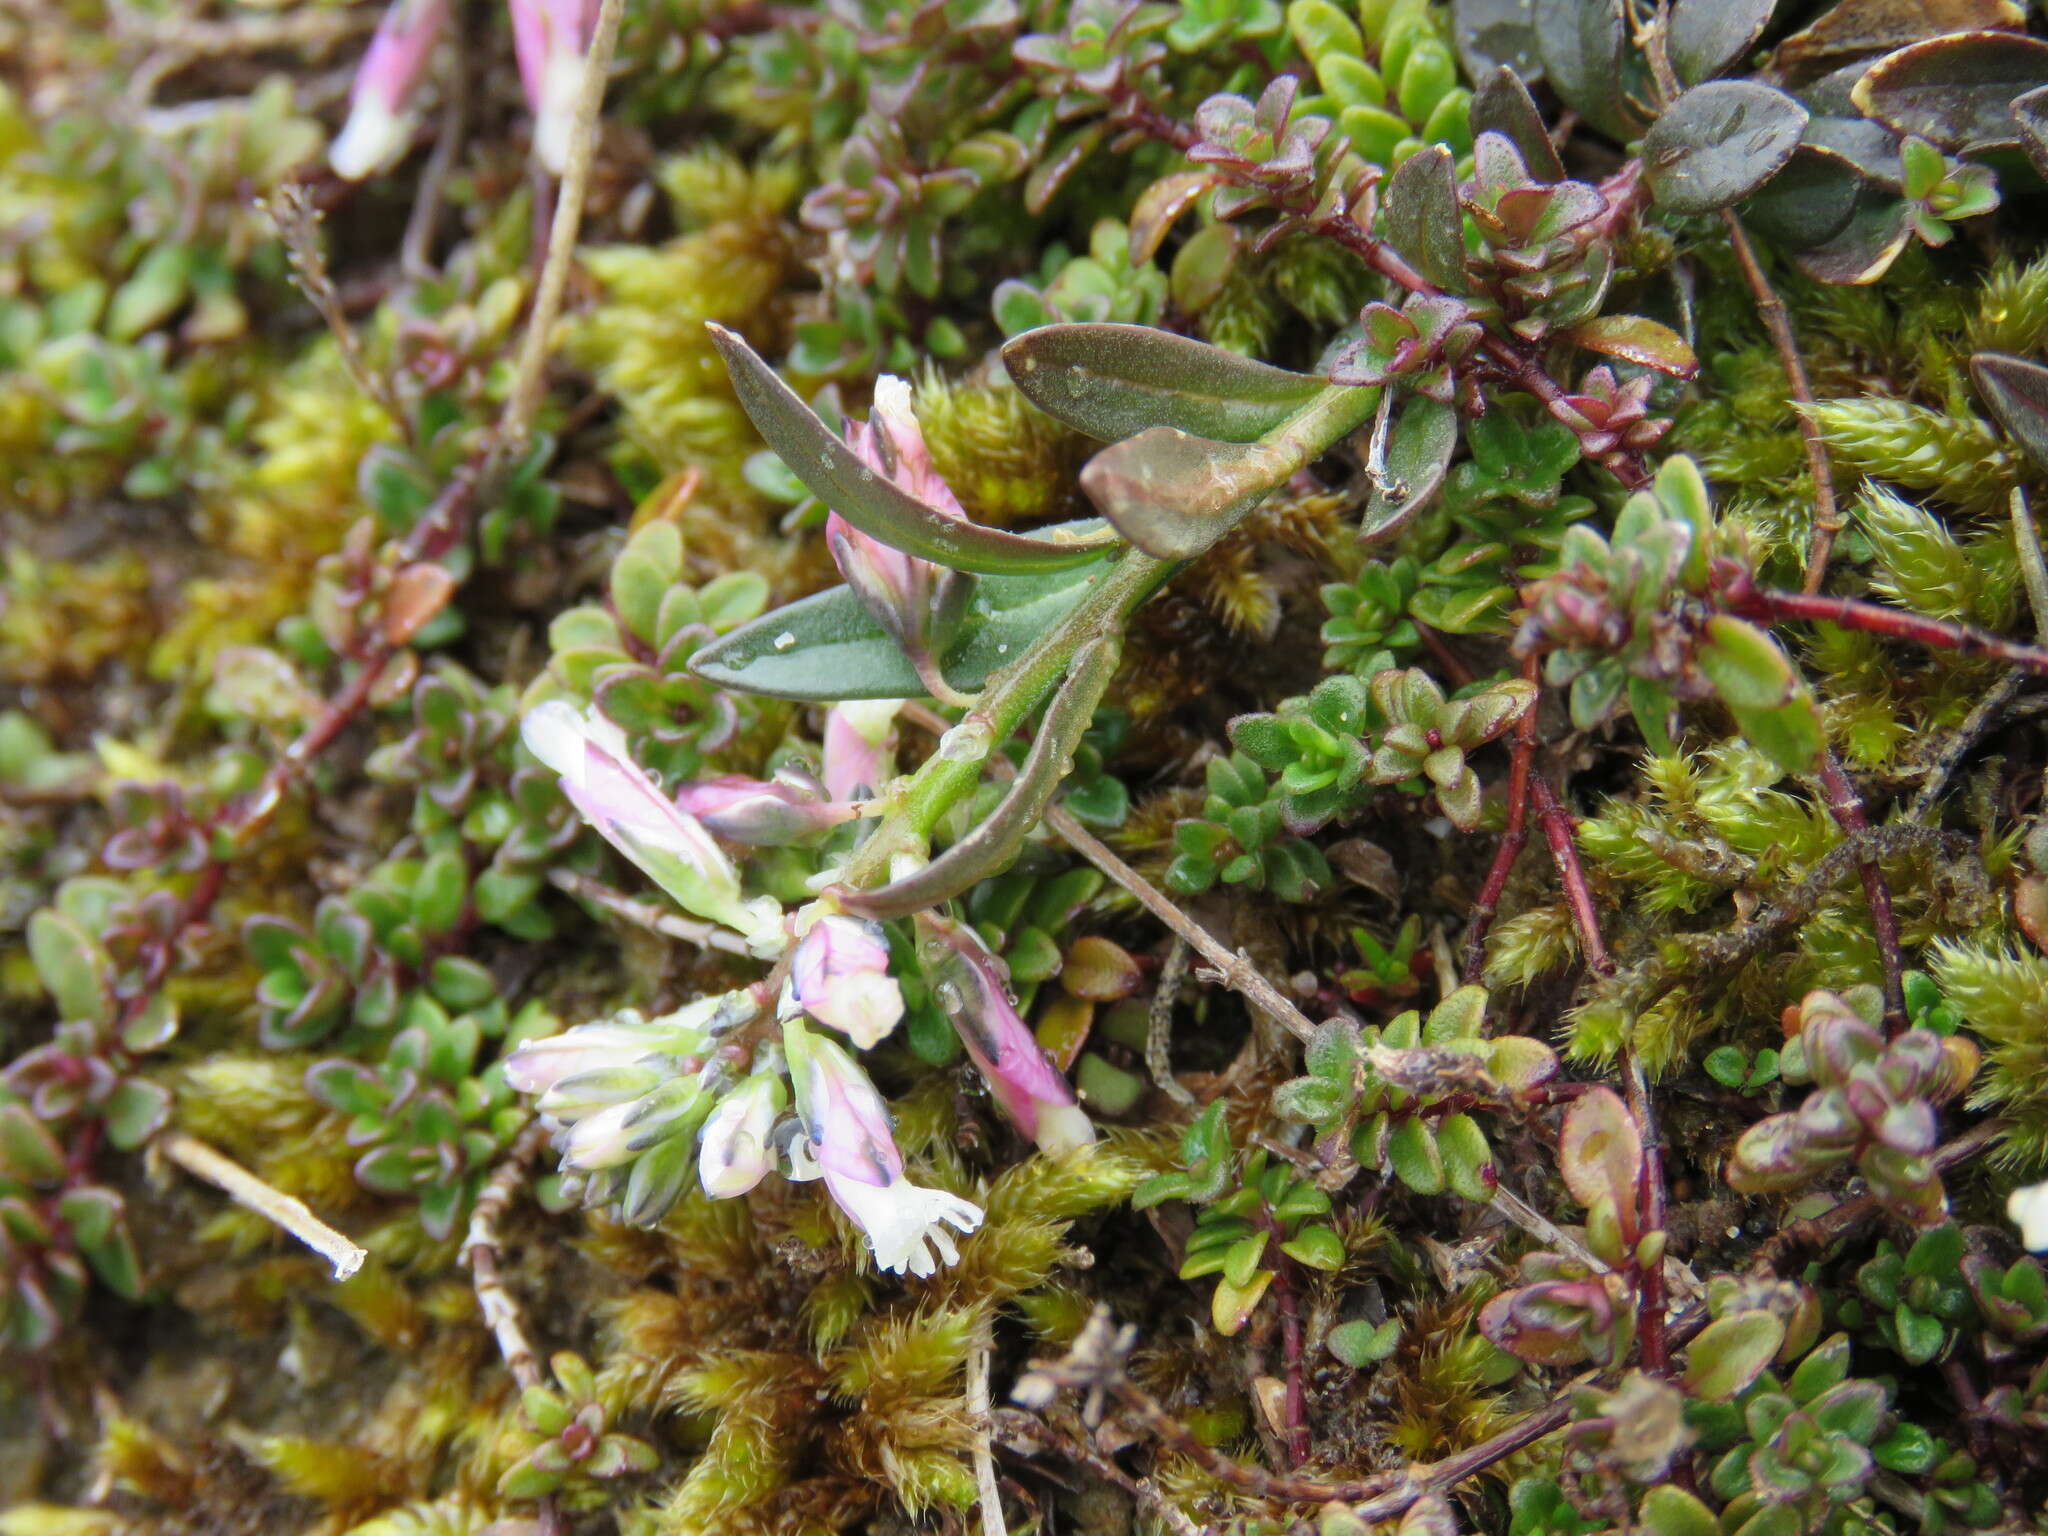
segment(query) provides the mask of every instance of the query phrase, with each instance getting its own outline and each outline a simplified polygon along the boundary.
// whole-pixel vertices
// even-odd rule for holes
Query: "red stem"
[[[1276,1269],[1274,1287],[1281,1313],[1284,1369],[1286,1386],[1285,1408],[1287,1449],[1291,1466],[1298,1468],[1309,1460],[1311,1444],[1307,1423],[1303,1353],[1303,1332],[1289,1263],[1284,1262]]]
[[[1859,872],[1865,891],[1883,972],[1885,1018],[1889,1031],[1896,1033],[1906,1028],[1907,1020],[1903,996],[1901,942],[1891,895],[1879,861],[1874,857],[1859,861]],[[1867,832],[1871,826],[1861,797],[1832,751],[1823,752],[1819,777],[1825,790],[1828,809],[1846,835]]]
[[[1632,1116],[1636,1120],[1643,1152],[1637,1195],[1638,1221],[1642,1235],[1662,1231],[1666,1221],[1666,1191],[1661,1140],[1647,1083],[1639,1062],[1630,1051],[1624,1059],[1624,1078]],[[1638,1274],[1638,1335],[1642,1368],[1651,1375],[1666,1376],[1670,1370],[1662,1252],[1654,1262],[1640,1267]]]
[[[181,938],[207,919],[223,888],[231,858],[269,820],[300,773],[361,714],[384,667],[404,646],[381,639],[363,658],[359,670],[313,722],[270,767],[254,791],[218,806],[201,828],[212,853],[181,908],[174,927],[146,951],[139,985],[126,999],[113,1033],[116,1037],[144,1011],[171,974]],[[438,559],[459,543],[473,506],[482,456],[461,468],[407,537],[402,557],[408,562]]]
[[[1527,821],[1536,737],[1537,704],[1533,701],[1517,723],[1515,740],[1511,753],[1506,825],[1472,912],[1464,941],[1461,963],[1464,981],[1477,984],[1483,970],[1485,941],[1513,867],[1527,843]],[[1528,681],[1536,682],[1537,661],[1533,655],[1524,661],[1523,674]]]
[[[1606,949],[1589,885],[1577,853],[1571,820],[1550,784],[1541,774],[1531,774],[1529,778],[1538,816],[1560,878],[1587,965],[1596,973],[1603,976],[1613,975],[1616,966]]]
[[[1725,592],[1732,611],[1768,623],[1799,621],[1832,623],[1850,629],[1969,655],[1986,655],[2039,675],[2048,675],[2048,649],[2014,641],[1976,627],[1940,621],[1895,608],[1850,598],[1752,587],[1743,576]]]

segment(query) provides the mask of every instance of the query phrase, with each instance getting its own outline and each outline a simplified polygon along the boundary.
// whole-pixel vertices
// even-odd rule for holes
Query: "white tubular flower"
[[[551,700],[537,706],[522,719],[522,740],[531,754],[561,777],[562,788],[579,814],[689,912],[736,929],[758,953],[777,953],[783,945],[781,906],[770,898],[743,901],[737,870],[707,830],[691,816],[679,809],[632,759],[622,731],[594,711],[579,711],[564,700]]]
[[[2033,1252],[2048,1251],[2048,1181],[2014,1189],[2008,1197],[2007,1215],[2020,1229],[2023,1246]]]
[[[384,15],[360,65],[351,92],[349,117],[328,151],[332,169],[345,180],[356,181],[395,164],[409,142],[415,116],[411,105],[448,15],[448,0],[395,0]]]
[[[840,914],[820,916],[803,935],[794,954],[790,986],[795,1003],[816,1020],[845,1034],[858,1048],[868,1049],[887,1036],[901,1019],[905,1005],[899,983],[889,973],[890,951],[880,923]]]
[[[866,1075],[843,1048],[792,1018],[784,1023],[783,1039],[790,1065],[797,1112],[810,1141],[807,1150],[834,1201],[865,1234],[878,1268],[927,1277],[942,1263],[956,1262],[959,1253],[948,1226],[964,1234],[979,1227],[983,1212],[972,1203],[944,1191],[917,1186],[904,1178],[902,1157],[894,1142],[885,1103]]]
[[[785,1097],[778,1074],[758,1071],[721,1099],[704,1126],[699,1161],[699,1181],[706,1194],[716,1199],[742,1195],[759,1183],[771,1166],[770,1136]]]

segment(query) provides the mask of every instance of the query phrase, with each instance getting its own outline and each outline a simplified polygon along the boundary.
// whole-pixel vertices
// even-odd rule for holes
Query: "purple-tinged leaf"
[[[1640,1133],[1622,1099],[1606,1087],[1597,1087],[1575,1098],[1565,1117],[1558,1148],[1558,1167],[1574,1198],[1589,1209],[1601,1198],[1611,1199],[1618,1213],[1632,1213],[1636,1210],[1643,1157]],[[1626,1223],[1633,1233],[1631,1216]]]
[[[1922,137],[1951,152],[2016,146],[2021,142],[2020,126],[2011,109],[2015,99],[2048,84],[2048,41],[2004,31],[1984,30],[1948,34],[1904,47],[1870,65],[1850,94],[1856,108],[1900,133]]]

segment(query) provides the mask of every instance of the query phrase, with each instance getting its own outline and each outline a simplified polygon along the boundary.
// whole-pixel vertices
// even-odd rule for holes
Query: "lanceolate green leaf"
[[[692,656],[691,669],[713,684],[745,692],[812,701],[922,696],[925,689],[901,649],[871,619],[848,587],[838,586],[770,612],[709,644]],[[1109,559],[1100,557],[1090,565],[1050,572],[982,578],[958,636],[940,663],[943,674],[957,688],[974,689],[994,672],[1016,660],[1034,640],[1073,609],[1111,566]]]
[[[1312,402],[1324,385],[1319,378],[1275,368],[1203,342],[1146,326],[1109,323],[1074,323],[1043,326],[1013,338],[1003,349],[1003,360],[1018,389],[1041,410],[1081,432],[1114,443],[1156,427],[1169,427],[1199,437],[1234,443],[1256,442]]]
[[[1086,563],[1116,541],[1100,534],[1084,541],[1033,539],[985,528],[925,505],[873,471],[734,333],[708,321],[708,328],[729,369],[736,394],[763,437],[808,488],[850,524],[896,549],[958,570],[987,574],[1056,570]]]

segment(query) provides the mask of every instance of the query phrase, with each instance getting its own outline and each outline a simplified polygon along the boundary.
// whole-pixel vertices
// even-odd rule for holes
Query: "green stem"
[[[1177,569],[1177,562],[1161,561],[1128,547],[1100,578],[1094,590],[1058,626],[1046,632],[1013,665],[989,679],[970,718],[986,728],[989,753],[1013,732],[1063,679],[1076,652],[1090,640],[1119,636],[1130,614]],[[949,808],[979,784],[987,754],[958,759],[935,753],[898,792],[896,806],[850,861],[841,882],[858,889],[886,881],[893,854],[922,844]]]

